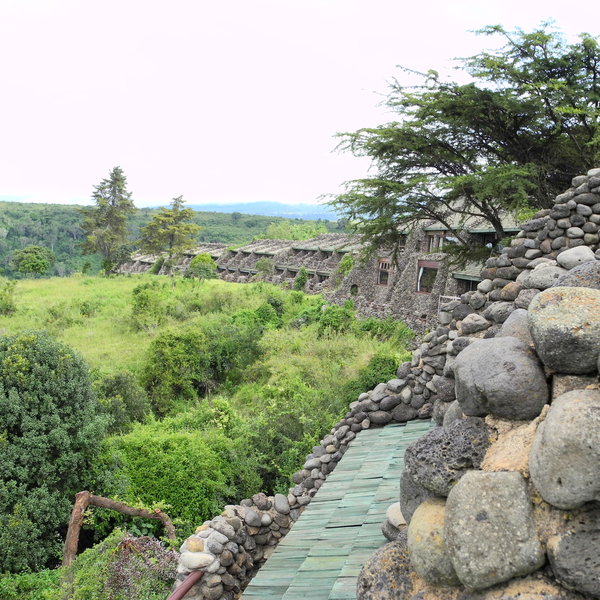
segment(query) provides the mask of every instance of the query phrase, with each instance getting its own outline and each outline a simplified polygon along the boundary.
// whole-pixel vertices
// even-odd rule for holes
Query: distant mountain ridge
[[[296,218],[312,220],[324,219],[325,220],[337,220],[340,218],[332,208],[325,205],[303,204],[289,204],[277,202],[263,201],[255,202],[228,204],[215,203],[199,204],[188,204],[189,207],[197,211],[204,212],[212,212],[229,213],[238,212],[242,214],[281,217],[292,219]]]

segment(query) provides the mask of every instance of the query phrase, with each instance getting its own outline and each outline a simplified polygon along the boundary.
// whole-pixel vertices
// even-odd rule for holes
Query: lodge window
[[[449,232],[442,231],[444,232],[429,232],[427,235],[427,252],[437,252],[442,250],[445,245],[454,244],[458,243],[458,239],[453,235]]]
[[[476,290],[479,283],[479,281],[477,280],[457,279],[457,294],[461,295],[467,292]]]
[[[319,284],[320,283],[322,283],[328,280],[329,278],[329,276],[327,275],[317,274]]]
[[[380,258],[378,265],[378,277],[377,281],[378,285],[388,285],[389,277],[389,273],[392,269],[391,259],[387,258]]]
[[[358,294],[358,285],[354,284],[353,283],[350,287],[350,295],[353,296],[357,296]]]
[[[439,266],[439,263],[434,261],[418,261],[417,280],[416,291],[419,293],[431,293],[436,279]]]

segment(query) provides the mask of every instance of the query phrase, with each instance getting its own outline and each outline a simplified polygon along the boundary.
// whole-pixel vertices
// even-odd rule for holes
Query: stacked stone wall
[[[408,532],[398,529],[401,519],[383,525],[387,538],[398,538],[378,552],[365,567],[359,581],[359,598],[373,600],[391,598],[469,600],[562,598],[566,599],[600,598],[600,512],[599,459],[600,437],[598,376],[600,348],[600,259],[597,228],[600,223],[600,168],[573,180],[573,188],[558,197],[553,209],[536,214],[501,255],[488,261],[477,289],[442,307],[438,326],[424,337],[412,360],[399,366],[396,378],[363,394],[307,458],[287,496],[268,497],[261,494],[225,509],[223,514],[204,524],[182,545],[177,586],[195,568],[206,574],[185,598],[233,600],[308,504],[355,437],[365,428],[432,416],[438,426],[406,452],[406,469],[400,484],[400,509],[409,526]],[[572,479],[574,447],[580,463]],[[575,417],[569,430],[562,427],[567,415]],[[572,491],[564,501],[562,487]],[[564,364],[587,365],[563,369]],[[578,561],[590,567],[584,573]]]
[[[600,252],[598,248],[598,225],[600,221],[600,169],[574,179],[572,189],[557,197],[555,207],[537,214],[500,256],[489,260],[477,290],[441,308],[440,327],[451,331],[445,343],[443,374],[431,380],[434,418],[438,426],[407,449],[400,487],[400,509],[409,526],[368,561],[359,579],[358,598],[364,600],[391,598],[465,600],[519,599],[523,600],[600,598],[600,394]],[[424,346],[414,353],[412,369],[423,370],[430,355]]]

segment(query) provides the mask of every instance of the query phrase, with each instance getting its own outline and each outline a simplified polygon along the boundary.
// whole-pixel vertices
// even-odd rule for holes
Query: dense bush
[[[0,576],[0,598],[3,600],[59,600],[60,570],[44,570],[39,572]]]
[[[103,459],[107,469],[118,466],[120,481],[114,480],[119,488],[111,490],[127,500],[140,501],[148,506],[160,503],[171,517],[188,522],[184,532],[191,532],[194,526],[220,512],[224,504],[235,502],[260,488],[253,449],[243,434],[243,425],[225,401],[216,400],[198,405],[178,415],[156,422],[136,426],[131,433],[106,439]]]
[[[300,291],[304,289],[308,281],[309,275],[307,270],[305,267],[301,267],[298,273],[293,282],[293,290]]]
[[[342,306],[333,305],[325,307],[319,316],[318,327],[318,332],[319,336],[330,334],[336,334],[348,332],[354,324],[355,320],[355,312],[352,302],[348,301]]]
[[[188,327],[184,329],[167,331],[159,335],[151,344],[142,377],[145,387],[148,392],[154,409],[159,415],[166,415],[172,408],[177,398],[190,402],[198,397],[198,393],[204,391],[210,378],[210,356],[207,351],[208,343],[206,338],[202,332],[194,328]]]
[[[143,375],[143,380],[157,414],[164,415],[171,411],[178,399],[185,403],[195,399],[215,389],[217,385],[226,381],[234,382],[239,378],[241,370],[256,359],[258,352],[258,343],[264,327],[260,320],[262,316],[255,311],[240,311],[231,317],[223,318],[206,318],[192,325],[160,334],[151,344]],[[267,309],[272,312],[262,318],[278,319],[274,309],[266,303]]]
[[[343,397],[347,399],[347,403],[354,401],[361,393],[371,390],[380,383],[388,381],[394,377],[400,360],[398,354],[377,353],[370,359],[368,364],[359,371],[356,377],[344,383],[340,392]]]
[[[147,537],[135,537],[120,530],[116,530],[109,537],[99,544],[83,552],[66,571],[59,595],[56,596],[56,600],[151,600],[163,600],[168,596],[176,575],[177,561],[177,553],[164,547],[155,539]]]
[[[151,411],[151,405],[146,392],[131,373],[125,372],[106,376],[96,382],[95,387],[98,398],[106,413],[111,417],[108,433],[125,433],[130,430],[134,422],[142,422]]]
[[[166,304],[163,291],[163,286],[156,280],[143,283],[134,288],[132,298],[132,323],[135,329],[142,330],[151,330],[156,328],[163,323],[166,317]]]
[[[60,534],[67,524],[74,494],[88,485],[87,474],[92,459],[96,453],[106,427],[106,418],[100,416],[86,366],[80,357],[67,347],[43,333],[31,332],[0,338],[0,422],[2,426],[0,464],[0,571],[18,571],[41,568],[50,564],[59,556],[62,544]]]

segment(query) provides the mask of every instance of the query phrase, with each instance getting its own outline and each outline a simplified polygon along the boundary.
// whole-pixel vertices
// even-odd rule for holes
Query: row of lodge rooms
[[[385,317],[390,315],[403,320],[419,330],[434,324],[440,302],[460,295],[475,288],[480,280],[481,264],[470,264],[463,268],[450,268],[444,249],[448,244],[457,243],[451,231],[436,222],[406,234],[395,264],[389,254],[382,253],[366,260],[361,258],[362,243],[359,236],[348,234],[324,234],[312,239],[299,241],[281,240],[257,240],[236,249],[227,248],[224,244],[201,244],[182,258],[175,268],[184,271],[195,254],[207,253],[216,261],[219,277],[227,281],[242,283],[257,280],[290,286],[303,268],[308,273],[308,280],[304,290],[310,293],[323,293],[328,301],[341,304],[352,298],[359,313],[365,316]],[[478,245],[492,247],[495,238],[493,229],[480,223],[463,226],[463,231],[474,238]],[[158,257],[139,255],[120,270],[127,273],[141,273],[150,269]],[[347,253],[353,257],[353,269],[344,277],[336,276],[340,262]],[[507,220],[504,227],[508,234],[519,230],[516,222]]]

